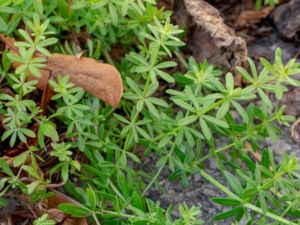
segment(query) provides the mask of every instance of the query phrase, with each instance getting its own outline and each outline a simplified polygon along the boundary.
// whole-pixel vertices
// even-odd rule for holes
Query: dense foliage
[[[7,51],[2,53],[0,85],[14,91],[0,94],[0,108],[2,124],[1,145],[5,146],[4,152],[23,143],[23,152],[11,159],[1,157],[0,205],[4,206],[9,203],[7,195],[17,190],[30,197],[31,204],[47,199],[52,192],[47,187],[60,181],[64,186],[64,192],[78,201],[79,205],[61,204],[58,208],[71,215],[90,218],[90,224],[202,224],[199,208],[182,204],[179,208],[180,218],[172,218],[172,206],[165,210],[146,196],[150,188],[155,188],[162,171],[167,168],[170,172],[169,179],[181,181],[187,187],[189,175],[197,173],[223,191],[229,197],[211,199],[217,204],[226,205],[229,210],[215,216],[214,220],[222,220],[231,217],[237,224],[243,217],[251,224],[300,224],[299,167],[296,156],[283,154],[281,163],[274,160],[272,149],[263,149],[261,144],[265,138],[271,137],[274,141],[281,132],[279,126],[287,126],[295,118],[284,114],[285,108],[279,104],[289,85],[300,87],[300,83],[291,76],[300,73],[299,65],[292,59],[285,65],[281,60],[281,51],[277,48],[274,65],[262,57],[258,71],[253,61],[249,59],[250,72],[242,68],[236,69],[249,84],[245,87],[235,87],[232,73],[226,74],[206,62],[197,62],[191,57],[187,63],[179,51],[184,44],[180,38],[184,32],[170,22],[171,13],[157,8],[155,0],[90,0],[86,1],[38,0],[6,0],[0,2],[0,31],[4,34],[18,39],[17,45],[20,55]],[[49,83],[55,91],[48,115],[43,115],[37,99],[36,81],[27,81],[29,74],[40,75],[39,69],[45,67],[45,61],[34,53],[49,56],[53,51],[76,55],[83,51],[85,56],[106,61],[116,66],[122,75],[125,92],[118,109],[114,109],[70,83],[65,73]],[[205,172],[205,161],[209,158],[215,158],[218,167],[228,182],[226,187]],[[155,154],[157,159],[155,173],[138,169],[142,159]],[[34,224],[55,224],[44,213]],[[259,151],[263,154],[260,161],[249,156],[249,152]],[[177,63],[186,68],[186,73],[179,72]],[[37,140],[36,145],[28,145],[30,137]],[[20,64],[15,71],[11,66],[12,61]],[[220,136],[227,141],[225,145],[218,141]],[[55,162],[48,167],[47,161]],[[142,148],[142,154],[137,150]]]

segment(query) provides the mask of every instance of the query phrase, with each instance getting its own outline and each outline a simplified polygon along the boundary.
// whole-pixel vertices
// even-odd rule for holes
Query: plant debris
[[[220,15],[219,11],[212,6],[206,2],[202,0],[184,0],[186,7],[188,11],[193,17],[197,25],[202,27],[206,31],[210,34],[213,40],[217,47],[223,50],[223,52],[220,60],[226,60],[228,64],[228,68],[230,68],[244,64],[247,58],[247,49],[245,41],[242,38],[235,35],[233,30],[226,25],[225,24],[222,17]]]

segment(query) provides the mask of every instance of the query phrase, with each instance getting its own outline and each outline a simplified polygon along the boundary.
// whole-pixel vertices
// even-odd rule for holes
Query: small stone
[[[270,146],[273,151],[276,155],[283,155],[281,154],[285,151],[291,151],[292,149],[291,145],[285,141],[281,139],[279,139],[274,142],[269,138],[268,138],[266,142],[270,144],[272,146]]]
[[[199,174],[195,174],[197,175],[194,175],[194,180],[195,182],[199,182],[201,180],[201,176]]]

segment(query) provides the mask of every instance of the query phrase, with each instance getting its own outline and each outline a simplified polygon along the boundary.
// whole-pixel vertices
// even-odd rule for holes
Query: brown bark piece
[[[188,11],[193,17],[197,25],[201,27],[210,34],[214,42],[218,48],[222,50],[222,58],[225,58],[228,63],[227,67],[229,68],[242,65],[246,61],[247,57],[247,49],[245,41],[242,38],[235,35],[233,30],[226,25],[225,24],[217,9],[212,6],[203,0],[184,0],[186,7]]]

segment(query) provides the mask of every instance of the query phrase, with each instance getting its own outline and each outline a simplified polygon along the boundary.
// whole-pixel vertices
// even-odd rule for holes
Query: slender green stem
[[[109,178],[108,184],[109,182],[109,184],[113,190],[119,197],[121,199],[125,202],[126,201],[123,196],[115,186],[111,180]]]
[[[95,213],[93,213],[92,216],[94,220],[97,225],[101,225],[101,224],[97,217]]]
[[[155,181],[161,173],[163,169],[168,161],[169,160],[165,160],[165,161],[160,167],[155,175],[145,189],[142,194],[143,197],[148,191],[154,183]],[[167,156],[169,158],[172,154],[175,147],[175,143],[174,142],[170,151]]]
[[[226,187],[211,176],[203,170],[200,168],[196,166],[196,168],[197,168],[200,175],[202,176],[216,187],[225,193],[229,196],[240,201],[242,200],[236,195],[232,192]]]
[[[207,173],[200,168],[196,166],[196,169],[198,169],[199,174],[202,176],[216,187],[225,193],[230,197],[238,200],[242,202],[242,199],[229,190],[228,188],[223,185]],[[269,212],[265,212],[261,209],[254,205],[250,203],[245,203],[242,205],[246,208],[256,212],[263,215],[267,217],[275,220],[284,224],[291,225],[298,225],[282,217]]]
[[[151,77],[150,72],[149,72],[144,88],[143,94],[142,98],[144,99],[146,97],[149,86],[151,82]],[[150,66],[152,69],[155,65],[157,61],[159,55],[160,45],[155,49],[154,55]],[[127,135],[123,149],[124,152],[126,152],[129,144],[128,144],[131,137],[130,135]],[[138,117],[140,112],[136,110],[133,119],[132,123],[133,125],[136,121]]]
[[[245,203],[244,206],[245,207],[249,209],[265,216],[275,220],[284,224],[291,225],[297,225],[297,224],[282,217],[269,212],[265,212],[261,209],[254,205],[249,203]]]

